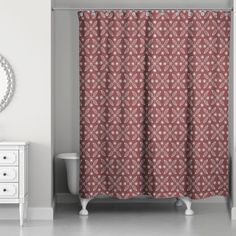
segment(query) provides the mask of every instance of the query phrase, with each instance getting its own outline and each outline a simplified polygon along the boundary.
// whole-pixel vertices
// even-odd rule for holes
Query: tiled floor
[[[89,217],[81,217],[78,213],[80,207],[76,204],[62,204],[57,206],[55,213],[55,221],[34,221],[26,222],[24,227],[21,230],[16,221],[0,221],[0,236],[15,236],[91,236],[149,236],[153,235],[158,236],[226,236],[236,235],[236,221],[231,221],[225,204],[221,203],[196,203],[192,205],[195,212],[195,216],[184,216],[184,208],[176,208],[172,202],[167,203],[150,201],[146,203],[128,202],[111,202],[105,203],[102,201],[100,202],[90,203],[88,208],[90,213]]]

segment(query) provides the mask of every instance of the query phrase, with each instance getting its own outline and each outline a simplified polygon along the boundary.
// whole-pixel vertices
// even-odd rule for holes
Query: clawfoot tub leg
[[[181,200],[186,206],[185,214],[186,216],[190,216],[194,215],[194,211],[191,209],[192,200],[188,197],[182,197]]]
[[[176,202],[175,203],[176,207],[182,207],[183,205],[183,203],[180,198],[176,198]]]
[[[88,212],[86,208],[88,203],[91,199],[84,199],[82,198],[80,199],[82,208],[79,214],[82,216],[87,216],[88,214]]]

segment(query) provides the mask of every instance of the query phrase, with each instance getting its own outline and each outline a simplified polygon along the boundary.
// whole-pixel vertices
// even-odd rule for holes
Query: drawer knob
[[[8,174],[4,173],[3,172],[3,176],[6,176]]]
[[[5,156],[3,157],[4,161],[7,157]]]
[[[3,191],[4,192],[8,191],[4,188]]]

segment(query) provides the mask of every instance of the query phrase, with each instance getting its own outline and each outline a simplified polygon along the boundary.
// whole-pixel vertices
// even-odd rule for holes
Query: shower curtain
[[[80,167],[80,194],[82,198],[91,198],[102,195],[125,199],[142,195],[146,195],[158,198],[163,198],[187,196],[193,199],[201,199],[215,195],[228,196],[228,86],[229,64],[230,12],[220,11],[180,10],[150,11],[126,11],[93,11],[79,12],[80,52],[80,153],[81,160]]]

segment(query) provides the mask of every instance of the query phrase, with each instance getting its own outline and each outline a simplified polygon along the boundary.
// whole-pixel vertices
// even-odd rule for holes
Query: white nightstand
[[[28,143],[24,142],[7,142],[3,141],[5,142],[0,142],[0,204],[8,204],[15,203],[19,204],[19,210],[20,224],[22,227],[24,218],[27,218],[28,198]]]

